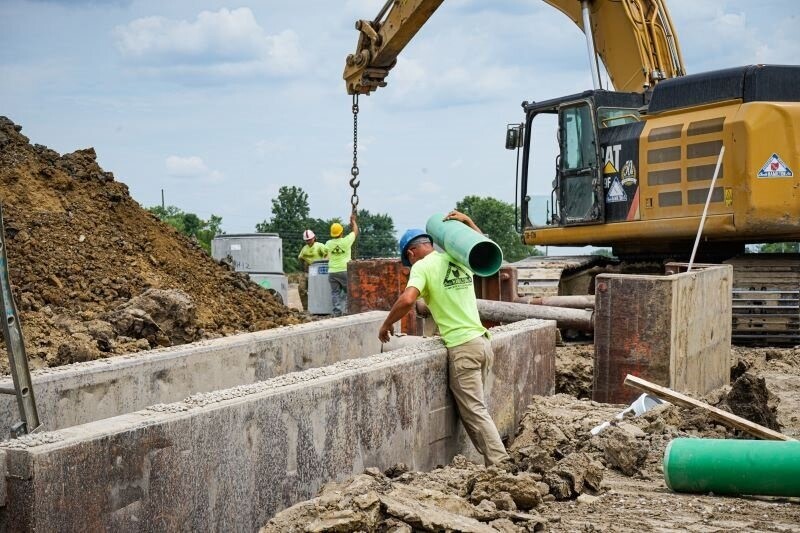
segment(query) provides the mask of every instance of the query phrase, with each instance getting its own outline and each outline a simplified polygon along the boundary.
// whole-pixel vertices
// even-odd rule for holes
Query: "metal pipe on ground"
[[[481,319],[494,322],[505,323],[516,322],[532,318],[556,320],[558,328],[589,332],[594,330],[593,311],[578,309],[574,309],[519,303],[502,302],[479,299],[477,307]]]
[[[538,305],[554,307],[578,309],[594,309],[595,305],[595,295],[570,295],[568,296],[523,297],[516,298],[513,302],[534,305]]]

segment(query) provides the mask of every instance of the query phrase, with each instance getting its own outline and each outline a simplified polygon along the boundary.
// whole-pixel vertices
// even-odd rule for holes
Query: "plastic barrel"
[[[772,441],[678,438],[670,442],[666,449],[663,462],[664,475],[667,486],[675,492],[710,493],[725,495],[739,495],[800,496],[800,441]]]
[[[502,251],[498,245],[489,239],[460,222],[453,220],[443,221],[444,214],[435,214],[428,219],[426,226],[426,231],[433,239],[435,243],[460,263],[468,267],[476,274],[484,277],[494,275],[499,269],[503,261]]]

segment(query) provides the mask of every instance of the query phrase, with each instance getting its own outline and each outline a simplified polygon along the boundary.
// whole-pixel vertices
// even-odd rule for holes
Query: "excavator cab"
[[[535,118],[545,115],[557,115],[558,154],[546,225],[562,227],[599,224],[623,219],[619,213],[628,213],[635,197],[635,191],[628,191],[614,175],[619,172],[621,155],[632,158],[638,149],[638,135],[641,131],[639,109],[644,103],[642,94],[596,90],[538,103],[523,103],[526,116],[524,141],[522,145],[523,157],[521,187],[523,228],[535,227],[530,218],[532,206],[529,191],[538,185],[530,181],[533,165],[533,131],[538,125]],[[507,148],[510,142],[507,134]]]

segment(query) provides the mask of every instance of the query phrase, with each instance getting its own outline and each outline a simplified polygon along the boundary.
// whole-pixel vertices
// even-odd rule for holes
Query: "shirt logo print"
[[[340,245],[336,245],[331,251],[332,254],[337,255],[341,255],[345,253],[339,246]]]
[[[472,285],[472,277],[467,274],[463,269],[463,268],[451,262],[449,262],[444,280],[443,281],[443,287],[448,288],[461,287],[467,285]]]

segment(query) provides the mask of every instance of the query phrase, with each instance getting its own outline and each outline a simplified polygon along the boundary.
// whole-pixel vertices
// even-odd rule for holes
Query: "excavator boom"
[[[570,18],[588,37],[592,44],[589,49],[595,50],[602,60],[615,88],[627,92],[642,92],[661,80],[683,75],[685,71],[678,43],[669,14],[662,0],[543,0]],[[348,94],[367,94],[386,85],[385,79],[400,53],[443,2],[443,0],[388,0],[374,20],[360,20],[355,23],[360,34],[356,52],[347,56],[344,77]],[[584,27],[584,20],[590,20],[590,33]],[[596,59],[591,56],[590,61],[593,65]]]
[[[659,81],[685,75],[685,69],[678,42],[668,10],[662,0],[543,0],[565,14],[585,33],[583,8],[588,9],[591,28],[595,50],[602,60],[616,90],[623,92],[642,92]]]

